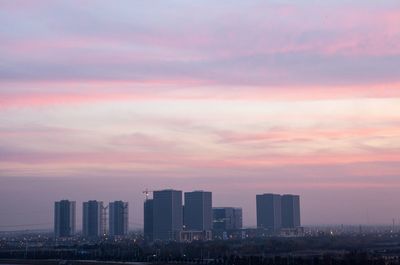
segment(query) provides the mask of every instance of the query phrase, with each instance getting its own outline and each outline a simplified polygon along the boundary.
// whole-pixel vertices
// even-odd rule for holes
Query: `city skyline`
[[[321,217],[327,216],[337,221],[327,222],[319,222],[314,216],[309,216],[315,203],[303,198],[308,198],[307,194],[299,194],[302,198],[302,225],[308,226],[321,225],[373,225],[392,225],[393,219],[400,224],[400,218],[396,218],[386,219],[381,222],[374,222],[374,216],[368,210],[373,208],[364,208],[368,211],[361,212],[361,222],[346,222],[334,215],[334,212],[328,210],[320,212]],[[10,225],[2,226],[2,231],[7,231],[31,229],[40,229],[51,230],[53,226],[54,212],[51,210],[53,203],[44,197],[34,210],[28,204],[27,213],[15,211],[16,216],[27,215],[36,215],[41,222],[34,223],[22,222],[18,218],[18,223]],[[61,200],[72,199],[78,202],[76,209],[76,227],[82,228],[82,207],[81,203],[89,200],[110,201],[115,201],[116,197],[110,194],[104,195],[110,192],[106,183],[101,191],[91,191],[92,194],[98,194],[88,197],[79,191],[86,190],[86,187],[82,187],[69,195],[60,197],[57,193],[65,189],[72,190],[75,186],[72,180],[64,181],[59,185],[59,189],[53,191],[54,200]],[[218,200],[214,200],[213,208],[224,207],[234,207],[244,208],[243,221],[243,227],[257,227],[256,218],[256,201],[255,194],[249,194],[246,196],[239,196],[234,200],[228,199],[216,190],[210,189],[214,196]],[[120,179],[122,185],[120,186],[123,196],[117,196],[121,200],[129,202],[129,227],[132,229],[139,229],[143,228],[143,203],[146,198],[142,192],[148,190],[148,188],[138,190],[132,194],[132,190],[128,187],[123,187],[124,181]],[[42,182],[37,182],[33,187],[40,189]],[[2,221],[14,216],[3,215]],[[318,204],[327,205],[332,205],[328,202],[317,202]],[[283,194],[290,193],[296,193],[296,191],[279,192]],[[347,198],[350,202],[354,202],[355,198]],[[250,201],[250,204],[243,203],[243,200]],[[24,194],[20,193],[20,197],[24,199]],[[265,189],[257,193],[265,193]],[[190,186],[187,190],[194,189]],[[242,194],[247,194],[241,189]],[[19,206],[24,209],[24,204]],[[160,187],[163,191],[166,187]],[[181,189],[175,187],[170,189]],[[332,202],[334,206],[337,204]],[[46,179],[41,180],[46,182]]]
[[[143,219],[143,189],[207,190],[213,192],[213,205],[243,208],[243,226],[257,226],[255,195],[267,192],[279,194],[297,194],[301,196],[302,212],[301,220],[303,225],[334,224],[391,224],[392,219],[400,220],[400,79],[400,3],[396,0],[372,1],[300,1],[274,0],[266,2],[251,1],[159,2],[155,3],[123,1],[116,4],[105,1],[56,1],[42,0],[33,2],[16,0],[0,2],[0,174],[0,230],[52,228],[53,202],[68,198],[76,201],[77,227],[81,227],[82,218],[81,203],[95,199],[105,202],[120,200],[130,203],[129,220],[133,227],[140,227]]]
[[[257,227],[243,227],[243,209],[239,207],[213,207],[212,198],[212,192],[203,190],[185,191],[171,189],[153,190],[146,189],[143,193],[145,197],[143,205],[143,224],[141,228],[143,239],[148,242],[159,241],[171,241],[188,242],[199,240],[226,239],[238,236],[242,238],[247,234],[252,236],[279,235],[304,235],[304,229],[301,225],[301,217],[300,196],[291,194],[279,194],[265,193],[256,195],[257,221]],[[107,236],[116,237],[127,237],[129,232],[138,229],[129,227],[129,202],[117,201],[110,202],[108,207],[104,207],[103,201],[91,200],[82,203],[82,230],[76,230],[76,201],[63,200],[54,203],[54,238],[63,238],[73,237],[80,234],[87,239],[96,240]]]

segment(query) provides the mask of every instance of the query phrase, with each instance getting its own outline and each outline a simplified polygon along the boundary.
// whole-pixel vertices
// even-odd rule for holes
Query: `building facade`
[[[242,208],[234,208],[234,229],[242,229],[243,227],[243,212]]]
[[[156,240],[168,241],[171,240],[179,240],[179,234],[183,229],[183,216],[182,195],[182,191],[172,190],[162,190],[158,191],[153,191],[153,239]]]
[[[282,226],[282,216],[281,195],[268,193],[269,194],[256,195],[256,203],[257,223],[257,227],[260,228],[267,229],[274,232],[279,230]]]
[[[75,201],[63,200],[55,202],[54,207],[54,233],[56,237],[69,237],[75,235],[76,217],[76,205]]]
[[[243,215],[242,208],[226,207],[216,207],[214,208],[213,209],[213,229],[217,232],[227,231],[232,230],[242,229],[243,220]]]
[[[210,231],[212,228],[212,193],[204,191],[195,191],[191,192],[184,192],[184,224],[185,230],[202,231]]]
[[[109,202],[109,234],[112,236],[122,236],[127,235],[128,231],[128,204],[127,202],[119,201]]]
[[[144,203],[144,239],[147,241],[153,241],[154,236],[153,235],[154,220],[153,211],[154,206],[153,208],[154,203],[153,199],[146,199],[146,201]]]
[[[287,194],[283,195],[282,195],[281,199],[282,211],[282,228],[297,228],[301,226],[300,215],[300,196],[296,195]]]
[[[83,236],[88,237],[100,237],[106,234],[105,214],[105,210],[102,201],[91,200],[87,202],[83,202],[82,209],[83,209],[82,222],[82,230]]]

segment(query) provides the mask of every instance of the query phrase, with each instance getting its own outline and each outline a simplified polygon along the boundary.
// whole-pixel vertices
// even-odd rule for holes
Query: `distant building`
[[[146,241],[153,241],[153,234],[154,218],[153,213],[154,203],[153,199],[147,199],[144,203],[144,237]]]
[[[216,207],[214,208],[213,209],[213,230],[218,231],[225,231],[238,229],[242,229],[242,213],[242,209],[240,208],[228,207]]]
[[[127,202],[119,201],[109,202],[109,234],[112,236],[123,236],[127,234],[128,230],[128,204]]]
[[[83,202],[83,223],[82,232],[85,237],[99,237],[105,235],[106,231],[105,220],[105,212],[103,202],[94,200],[92,200],[87,202]]]
[[[190,230],[184,230],[179,232],[179,236],[178,240],[181,242],[203,241],[213,240],[212,239],[212,234],[211,230],[196,231]]]
[[[297,227],[295,228],[282,228],[280,231],[279,235],[283,237],[301,237],[305,235],[305,232],[304,227]]]
[[[242,229],[243,227],[243,212],[242,208],[234,208],[234,229]]]
[[[260,228],[267,229],[271,231],[278,231],[282,226],[281,199],[281,195],[275,194],[263,194],[261,195],[256,195],[256,201],[257,223],[257,227]]]
[[[163,190],[159,191],[153,191],[153,239],[166,241],[171,240],[179,240],[179,234],[183,227],[183,218],[182,195],[182,191],[172,190]]]
[[[282,228],[296,228],[301,226],[300,217],[300,198],[298,195],[294,195],[286,194],[287,195],[282,195],[281,199],[282,213]]]
[[[184,207],[184,222],[185,230],[202,231],[210,231],[212,228],[212,193],[204,191],[195,191],[191,192],[184,192],[184,199],[185,202]]]
[[[75,220],[76,212],[76,205],[75,201],[63,200],[55,202],[54,208],[54,232],[56,237],[69,237],[75,235],[76,218]]]

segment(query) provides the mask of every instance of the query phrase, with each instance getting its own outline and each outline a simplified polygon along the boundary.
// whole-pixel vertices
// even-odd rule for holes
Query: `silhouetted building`
[[[83,227],[82,232],[84,236],[89,237],[97,237],[104,236],[106,232],[105,229],[105,212],[103,202],[94,200],[92,200],[87,202],[83,202],[83,223],[82,221]]]
[[[217,231],[225,231],[237,229],[242,229],[242,209],[240,208],[228,207],[217,207],[213,208],[213,229]]]
[[[185,192],[184,195],[185,204],[184,205],[184,222],[185,230],[204,231],[208,231],[212,229],[212,193],[204,191],[195,191],[191,192]]]
[[[243,212],[242,208],[234,208],[234,229],[242,229],[243,227]]]
[[[163,190],[159,191],[154,191],[153,194],[153,240],[179,240],[179,234],[183,227],[183,218],[182,195],[182,191],[172,190]]]
[[[111,236],[122,236],[127,234],[128,230],[128,204],[127,202],[119,201],[109,202],[109,232]]]
[[[153,208],[153,199],[147,199],[144,203],[144,236],[145,240],[149,241],[153,241],[153,229],[154,223]]]
[[[294,195],[286,194],[287,195],[282,195],[281,199],[282,211],[282,227],[285,228],[296,228],[301,226],[300,219],[300,198],[298,195]]]
[[[256,195],[257,228],[261,228],[268,229],[272,231],[276,231],[280,229],[282,225],[281,200],[281,195],[275,194],[264,194],[260,195]]]
[[[75,218],[76,214],[76,205],[75,201],[63,200],[55,202],[54,209],[54,232],[56,237],[69,237],[75,234],[75,230],[76,220]]]

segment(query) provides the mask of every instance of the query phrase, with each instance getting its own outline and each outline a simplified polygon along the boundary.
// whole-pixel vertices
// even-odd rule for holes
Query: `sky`
[[[301,218],[304,225],[327,224],[391,224],[394,217],[400,223],[400,13],[399,0],[255,1],[81,1],[0,1],[0,230],[52,228],[54,200],[64,199],[77,200],[78,228],[81,222],[81,202],[91,199],[110,201],[122,199],[130,202],[130,228],[142,227],[143,189],[173,188],[188,191],[203,189],[213,191],[213,205],[243,207],[245,226],[256,226],[255,195],[262,193],[292,193],[301,195]]]

